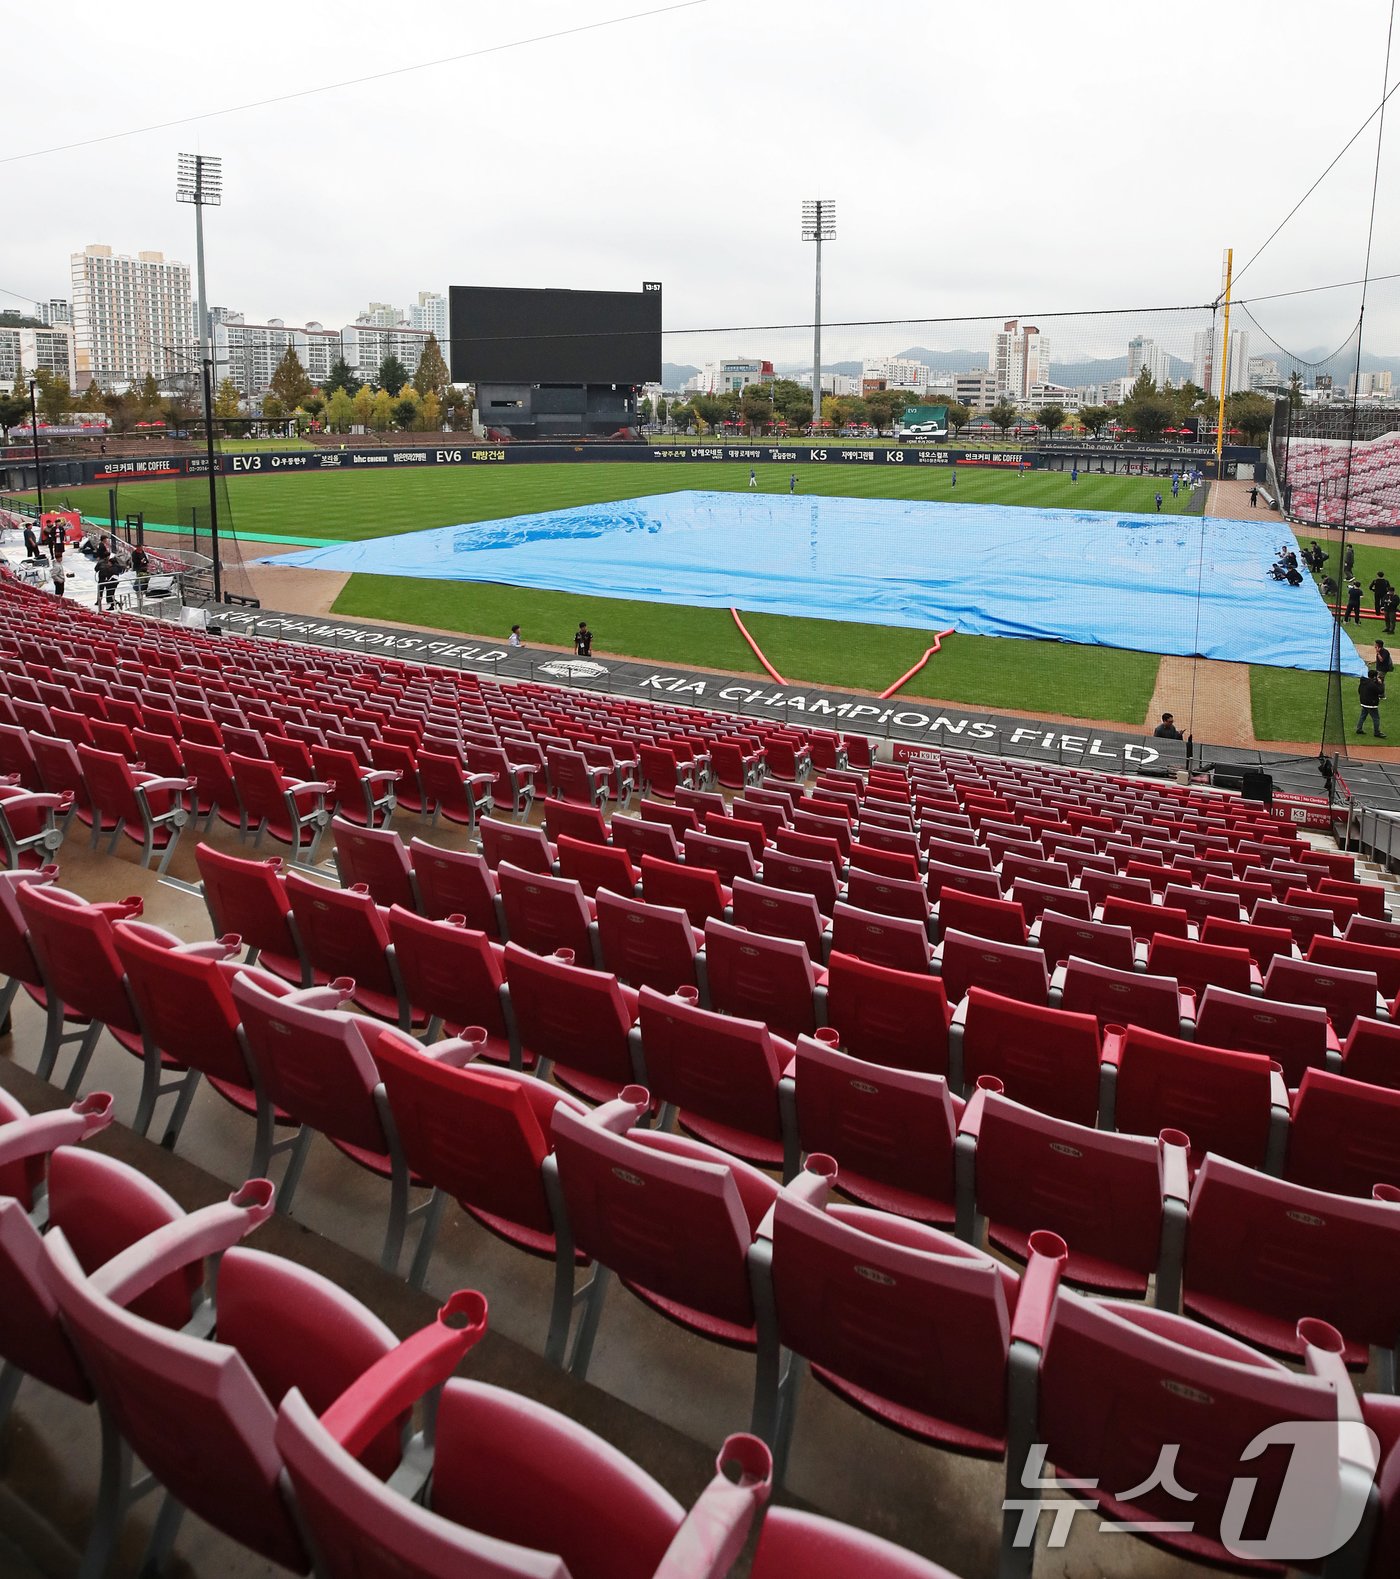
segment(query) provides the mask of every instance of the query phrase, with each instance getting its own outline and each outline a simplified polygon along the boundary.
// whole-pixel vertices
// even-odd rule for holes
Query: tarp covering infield
[[[1332,617],[1311,582],[1294,589],[1267,576],[1286,531],[1276,518],[1244,521],[1177,515],[1138,515],[880,499],[685,491],[332,545],[260,561],[344,572],[494,583],[574,593],[930,630],[952,627],[962,634],[1051,640],[1323,671],[1331,665]],[[1365,672],[1349,640],[1341,643],[1347,673]]]

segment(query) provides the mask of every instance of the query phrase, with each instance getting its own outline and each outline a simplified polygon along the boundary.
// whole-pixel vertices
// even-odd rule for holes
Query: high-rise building
[[[1221,331],[1200,330],[1193,336],[1193,363],[1192,382],[1209,394],[1218,397],[1220,391],[1221,369],[1220,365]],[[1225,370],[1227,394],[1249,390],[1249,336],[1246,330],[1231,331]]]
[[[359,319],[355,324],[346,326],[340,336],[346,361],[362,380],[373,379],[385,357],[392,354],[398,357],[411,377],[417,370],[429,331],[402,326],[378,326]]]
[[[1034,325],[1021,326],[1017,320],[1009,320],[996,336],[991,363],[991,369],[998,393],[1019,401],[1026,400],[1033,385],[1049,381],[1049,342]]]
[[[309,322],[303,327],[290,326],[277,317],[263,324],[248,324],[241,314],[229,314],[213,325],[215,382],[230,378],[243,395],[257,400],[268,390],[273,372],[289,348],[294,350],[313,383],[319,386],[329,377],[332,364],[342,353],[341,331],[325,329],[319,322]]]
[[[1165,387],[1169,380],[1167,355],[1152,338],[1138,334],[1128,341],[1127,377],[1135,381],[1145,369],[1159,388]]]
[[[416,303],[410,305],[408,312],[410,327],[431,332],[436,336],[445,355],[449,337],[448,298],[445,294],[428,291],[420,291]]]
[[[71,387],[75,378],[75,353],[73,332],[70,325],[61,323],[48,327],[0,327],[0,387],[13,392],[21,369],[26,378],[40,370],[67,379]]]
[[[357,315],[356,323],[376,328],[393,329],[407,324],[408,318],[401,310],[389,304],[380,302],[371,302],[367,308]]]
[[[973,371],[955,374],[953,394],[957,402],[975,410],[989,409],[996,404],[997,396],[1001,392],[997,377],[993,371]]]
[[[141,252],[134,256],[114,254],[108,245],[91,245],[71,255],[72,320],[76,349],[76,380],[82,387],[95,380],[105,387],[124,387],[152,375],[162,384],[188,379],[197,373],[188,266],[156,252]]]
[[[46,327],[71,326],[72,319],[70,303],[66,298],[51,298],[47,301],[35,303],[35,315]]]
[[[1258,357],[1250,357],[1248,362],[1249,382],[1250,389],[1256,391],[1277,389],[1280,383],[1280,373],[1278,361],[1274,358]]]
[[[1362,399],[1387,399],[1392,395],[1393,383],[1392,374],[1388,371],[1371,371],[1353,375],[1348,379],[1347,391],[1348,397]]]
[[[881,388],[912,390],[922,392],[928,388],[930,371],[926,364],[916,360],[896,358],[880,358],[865,362],[862,381]]]

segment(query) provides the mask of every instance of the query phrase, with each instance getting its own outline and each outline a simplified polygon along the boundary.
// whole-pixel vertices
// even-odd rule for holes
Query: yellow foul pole
[[[1222,334],[1220,345],[1220,358],[1216,448],[1216,478],[1220,479],[1223,444],[1226,424],[1225,412],[1228,380],[1229,346],[1233,253],[1231,248],[1226,250],[1224,268],[1224,310]]]

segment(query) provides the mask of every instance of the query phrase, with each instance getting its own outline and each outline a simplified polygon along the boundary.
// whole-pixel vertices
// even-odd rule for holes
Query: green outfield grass
[[[368,619],[385,619],[503,640],[511,625],[520,622],[526,643],[568,647],[580,617],[590,620],[597,652],[766,677],[726,611],[479,584],[359,575],[352,578],[334,605],[335,613]],[[953,636],[901,693],[904,697],[933,697],[997,711],[1047,711],[1141,725],[1155,684],[1159,659],[1157,655],[1067,644]],[[778,671],[790,680],[840,688],[882,691],[917,662],[933,639],[931,632],[759,614],[744,614],[750,632]]]
[[[741,462],[601,463],[452,466],[231,476],[226,483],[233,530],[343,539],[357,539],[682,490],[743,491],[751,468]],[[796,469],[800,493],[872,498],[916,499],[1150,513],[1159,479],[1083,475],[1076,485],[1065,472],[1009,473],[963,466],[955,472],[930,466],[811,465],[755,467],[763,492],[787,493],[789,474]],[[118,509],[123,514],[141,511],[151,522],[177,522],[180,497],[194,498],[189,484],[161,480],[119,485]],[[51,491],[53,502],[68,502],[85,513],[106,515],[109,491],[105,485]],[[1187,513],[1188,496],[1173,500],[1165,488],[1164,512]]]

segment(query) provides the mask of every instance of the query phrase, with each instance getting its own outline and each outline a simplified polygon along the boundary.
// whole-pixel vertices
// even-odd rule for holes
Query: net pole
[[[1216,482],[1222,481],[1223,440],[1225,431],[1225,410],[1228,380],[1229,346],[1233,260],[1233,248],[1227,248],[1225,258],[1225,280],[1223,300],[1224,311],[1221,344],[1216,446]]]

